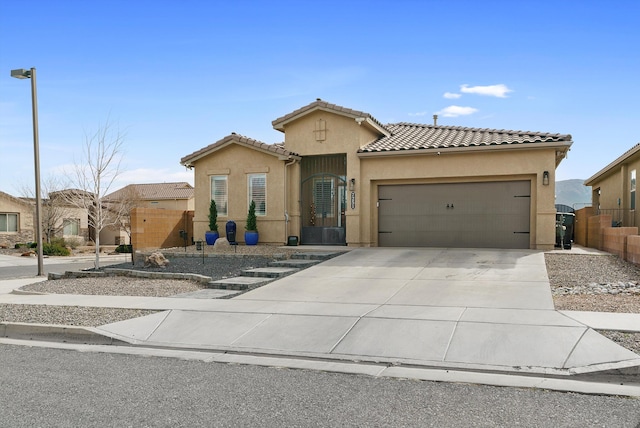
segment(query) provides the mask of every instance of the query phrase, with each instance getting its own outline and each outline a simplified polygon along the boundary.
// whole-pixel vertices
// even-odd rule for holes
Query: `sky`
[[[20,197],[26,187],[34,188],[34,162],[30,81],[10,78],[11,69],[36,67],[42,181],[66,175],[81,163],[85,139],[108,124],[124,136],[122,171],[111,191],[132,183],[188,181],[193,184],[193,172],[179,165],[180,159],[234,132],[271,144],[283,141],[284,135],[273,129],[270,122],[318,99],[368,113],[383,123],[407,122],[431,124],[436,113],[442,125],[572,134],[574,144],[556,172],[556,180],[589,178],[640,141],[640,2],[635,0],[471,1],[452,0],[324,1],[70,0],[17,2],[0,0],[0,190]]]

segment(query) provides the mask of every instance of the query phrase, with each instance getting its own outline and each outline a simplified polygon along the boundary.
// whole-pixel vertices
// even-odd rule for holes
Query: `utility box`
[[[226,223],[225,227],[226,231],[226,237],[229,243],[233,245],[234,244],[236,244],[236,224],[235,222],[230,220]]]

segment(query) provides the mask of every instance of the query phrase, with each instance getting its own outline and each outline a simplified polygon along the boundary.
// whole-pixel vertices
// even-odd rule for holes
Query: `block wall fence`
[[[590,215],[594,212],[592,207],[588,207],[580,210],[576,211],[576,225],[575,242],[580,245],[601,250],[616,255],[625,260],[635,264],[640,264],[640,237],[638,234],[638,227],[612,227],[612,219],[611,215]]]
[[[163,248],[180,247],[185,245],[185,241],[180,235],[181,230],[187,231],[187,245],[191,245],[193,236],[193,211],[173,210],[146,208],[136,208],[132,211],[131,218],[131,238],[134,250],[140,250],[156,248]]]

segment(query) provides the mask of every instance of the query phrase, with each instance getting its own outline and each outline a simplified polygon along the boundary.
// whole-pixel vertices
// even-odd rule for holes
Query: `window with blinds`
[[[253,201],[255,202],[256,210],[256,216],[266,216],[267,209],[266,204],[266,174],[252,174],[248,176],[248,206]]]
[[[227,176],[211,176],[211,200],[214,200],[216,203],[217,212],[218,216],[228,216],[228,197]]]

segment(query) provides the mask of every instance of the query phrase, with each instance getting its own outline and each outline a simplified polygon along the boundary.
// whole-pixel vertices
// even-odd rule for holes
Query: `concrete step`
[[[319,260],[323,261],[338,256],[344,252],[326,251],[304,251],[296,253],[291,256],[292,259],[303,260]]]
[[[300,270],[298,269],[290,267],[272,266],[274,267],[268,267],[249,269],[242,271],[242,276],[251,277],[278,278],[284,277]]]
[[[235,277],[218,280],[207,283],[206,288],[214,289],[233,290],[248,290],[259,287],[267,283],[272,281],[272,278],[239,276],[241,277]]]
[[[289,268],[304,269],[311,266],[315,265],[321,262],[320,260],[315,260],[293,259],[287,260],[270,262],[268,266],[274,267],[285,268]]]

